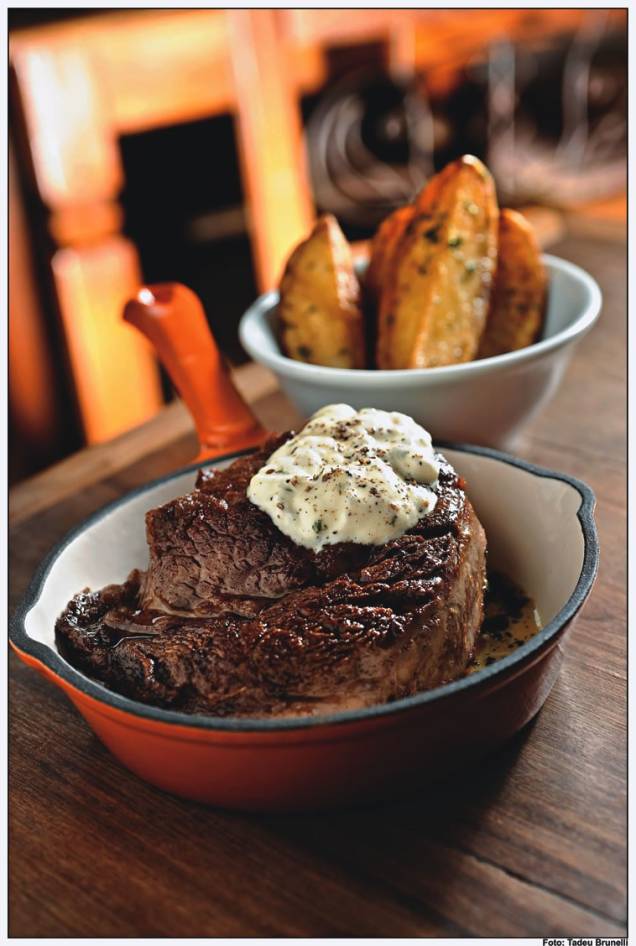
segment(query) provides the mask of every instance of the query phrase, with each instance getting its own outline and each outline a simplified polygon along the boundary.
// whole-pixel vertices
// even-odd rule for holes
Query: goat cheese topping
[[[437,497],[434,491],[439,470],[429,433],[407,415],[368,408],[357,411],[347,404],[328,405],[315,413],[302,430],[272,454],[265,465],[252,477],[247,492],[249,500],[269,515],[275,525],[296,544],[317,551],[327,545],[345,542],[380,545],[401,535],[434,509]]]

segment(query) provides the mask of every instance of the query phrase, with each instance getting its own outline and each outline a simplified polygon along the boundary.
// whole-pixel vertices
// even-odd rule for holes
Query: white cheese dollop
[[[432,488],[436,485],[439,470],[429,433],[407,415],[368,408],[357,411],[348,405],[338,404],[325,407],[315,413],[302,430],[273,453],[267,462],[251,479],[247,492],[249,500],[269,515],[274,524],[296,544],[317,551],[327,545],[345,542],[380,545],[403,534],[434,508],[437,497]]]

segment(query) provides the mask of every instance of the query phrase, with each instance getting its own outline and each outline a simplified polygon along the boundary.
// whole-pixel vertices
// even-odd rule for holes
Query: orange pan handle
[[[193,417],[200,444],[199,460],[215,457],[231,450],[238,450],[260,445],[266,437],[266,432],[236,389],[214,339],[198,296],[184,285],[177,283],[164,283],[145,286],[125,306],[123,319],[139,329],[154,346],[162,363]]]

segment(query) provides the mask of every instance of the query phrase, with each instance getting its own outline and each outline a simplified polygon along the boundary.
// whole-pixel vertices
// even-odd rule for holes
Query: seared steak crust
[[[125,584],[75,596],[55,626],[60,650],[73,664],[120,692],[144,702],[185,711],[219,715],[308,715],[363,707],[399,698],[446,682],[462,674],[473,651],[482,618],[485,553],[485,536],[455,472],[442,462],[436,508],[405,535],[382,546],[343,545],[328,547],[316,554],[291,543],[245,495],[248,481],[281,440],[221,471],[200,473],[194,492],[148,513],[147,528],[151,557],[147,575],[135,571]]]

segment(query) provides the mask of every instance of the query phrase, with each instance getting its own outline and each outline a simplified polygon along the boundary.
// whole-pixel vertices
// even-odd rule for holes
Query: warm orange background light
[[[49,231],[56,247],[50,263],[74,387],[87,442],[104,441],[152,416],[163,404],[155,359],[142,339],[121,322],[121,307],[142,281],[137,249],[121,233],[123,213],[119,200],[125,182],[118,142],[119,136],[230,112],[234,114],[254,265],[259,288],[275,286],[291,248],[306,232],[314,212],[302,137],[300,95],[318,90],[327,78],[327,46],[381,41],[386,46],[388,67],[406,73],[424,68],[431,82],[444,86],[448,70],[466,62],[496,36],[539,38],[577,27],[587,11],[579,9],[530,10],[516,9],[462,11],[440,10],[216,10],[125,10],[12,33],[10,53],[34,176],[33,186],[47,210]],[[50,411],[43,384],[26,384],[33,374],[20,348],[11,350],[12,397],[42,428]],[[28,307],[24,307],[21,338],[37,338],[37,329],[26,326]],[[41,342],[32,341],[33,359],[46,360]],[[606,10],[611,19],[625,21],[625,10]],[[211,160],[210,175],[222,175],[225,171]]]

